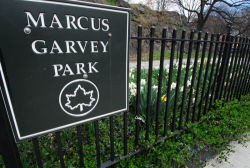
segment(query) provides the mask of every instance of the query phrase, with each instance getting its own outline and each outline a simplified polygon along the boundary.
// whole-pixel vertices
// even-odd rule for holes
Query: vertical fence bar
[[[195,81],[196,73],[197,65],[198,61],[199,53],[200,48],[201,32],[199,32],[198,35],[196,46],[195,53],[195,57],[193,69],[192,74],[191,86],[190,87],[189,97],[187,110],[186,121],[187,123],[189,120],[190,114],[190,110],[192,101],[193,89]]]
[[[234,87],[236,80],[237,68],[239,61],[239,50],[241,46],[242,42],[242,38],[237,38],[236,44],[236,48],[234,49],[235,51],[235,61],[233,67],[232,74],[231,85],[229,87],[229,92],[227,96],[228,101],[229,100],[233,99],[232,98]]]
[[[243,38],[242,43],[240,48],[238,58],[239,56],[238,64],[237,62],[236,77],[235,75],[236,79],[234,85],[233,92],[232,94],[234,98],[239,98],[235,96],[237,96],[237,94],[239,83],[240,77],[241,67],[243,63],[242,54],[242,52],[244,48],[246,40],[246,38]]]
[[[115,157],[114,146],[114,140],[115,142],[114,135],[114,118],[112,115],[109,119],[110,131],[110,160],[113,161],[114,161]]]
[[[211,84],[212,86],[213,80],[214,72],[216,64],[216,60],[218,52],[219,44],[220,36],[221,35],[217,34],[216,38],[214,51],[212,64],[211,68],[211,72],[210,73],[208,87],[205,100],[205,104],[203,112],[203,114],[206,114],[208,106],[209,97],[211,89]]]
[[[176,30],[173,30],[172,36],[171,47],[170,61],[169,72],[167,86],[167,100],[165,109],[164,122],[164,135],[165,137],[167,133],[168,123],[168,119],[170,107],[170,92],[172,80],[173,70],[173,64],[175,51],[176,41]]]
[[[214,98],[215,90],[217,83],[218,75],[220,67],[222,56],[225,43],[225,35],[223,35],[220,43],[221,43],[219,52],[219,56],[218,56],[216,68],[215,72],[214,79],[212,87],[211,95],[209,104],[208,109],[210,109],[215,99]]]
[[[224,96],[227,101],[229,101],[229,96],[231,89],[232,85],[233,77],[231,74],[233,73],[233,70],[235,66],[236,62],[236,51],[234,47],[236,42],[238,41],[238,39],[236,36],[232,42],[232,45],[231,46],[233,51],[232,52],[232,56],[229,69],[229,75],[227,76],[227,80],[225,81],[228,81],[225,89],[228,91],[223,93],[225,94]]]
[[[138,36],[137,43],[137,82],[136,87],[137,85],[136,104],[136,116],[139,116],[141,112],[141,97],[140,93],[141,83],[140,84],[141,78],[141,66],[142,46],[142,38],[141,40],[142,34],[142,26],[138,26],[138,31],[137,38]],[[135,146],[138,146],[139,138],[139,120],[135,120]]]
[[[124,130],[123,135],[124,133],[123,138],[123,149],[124,147],[123,152],[124,156],[128,154],[128,147],[127,138],[128,132],[127,134],[128,128],[128,111],[125,111],[123,117],[123,125],[124,129],[123,127]]]
[[[180,111],[179,122],[178,129],[181,129],[183,120],[183,115],[186,98],[187,86],[188,76],[189,78],[190,65],[192,53],[193,45],[194,32],[192,31],[190,34],[189,43],[188,50],[188,54],[186,67],[184,81],[184,86],[182,96],[181,110]]]
[[[57,147],[57,152],[58,154],[61,167],[62,168],[66,168],[64,161],[64,154],[61,141],[61,137],[60,132],[56,132],[55,134]]]
[[[160,65],[158,80],[158,87],[157,98],[156,115],[156,124],[155,129],[156,141],[158,138],[159,122],[159,115],[161,108],[161,102],[162,86],[162,82],[164,74],[163,75],[164,65],[164,60],[165,52],[166,42],[165,38],[167,37],[167,30],[165,27],[162,32],[161,48]]]
[[[246,87],[245,87],[245,94],[248,94],[249,93],[249,87],[250,87],[250,64],[249,64],[249,68],[248,67],[247,78],[248,80],[247,80]],[[250,46],[249,46],[249,49],[248,49],[248,55],[250,57]],[[250,41],[249,41],[249,45],[250,45]],[[250,40],[250,39],[249,39]]]
[[[239,42],[237,48],[236,57],[235,66],[233,72],[234,72],[232,76],[233,78],[232,88],[231,92],[229,96],[229,100],[233,99],[234,97],[234,93],[235,87],[237,80],[238,73],[238,69],[240,62],[240,53],[244,40],[243,38],[239,38]]]
[[[230,48],[229,46],[230,36],[229,33],[226,37],[225,47],[223,53],[221,65],[218,76],[217,80],[218,86],[217,84],[215,95],[215,99],[220,99],[221,97],[222,92],[224,83],[222,82],[224,82],[223,78],[224,78],[228,60],[229,58],[227,54],[228,54],[228,49]]]
[[[249,75],[248,77],[250,66],[250,54],[249,56],[250,50],[250,39],[248,39],[248,45],[247,54],[248,60],[247,67],[245,73],[245,81],[243,82],[244,84],[242,94],[244,95],[248,94],[246,92],[246,88],[249,83]]]
[[[234,37],[231,37],[230,42],[228,56],[229,54],[229,57],[226,68],[228,69],[225,75],[224,81],[223,86],[224,84],[224,91],[222,95],[224,96],[222,96],[225,100],[226,98],[226,94],[227,96],[229,89],[228,91],[229,86],[230,82],[229,84],[231,70],[232,68],[232,64],[234,60],[234,51],[232,47],[233,47]],[[230,57],[231,55],[231,59]]]
[[[244,73],[242,84],[243,84],[240,95],[244,95],[245,93],[245,88],[247,81],[247,73],[249,69],[249,67],[250,61],[249,63],[250,58],[248,54],[249,54],[250,44],[249,46],[250,40],[250,39],[248,39],[247,46],[248,46],[246,50],[246,55],[247,59],[245,68]]]
[[[4,104],[3,95],[3,91],[0,89],[2,95],[0,98],[0,153],[2,154],[4,163],[7,167],[7,168],[11,168],[22,167],[22,165],[19,154],[18,149],[15,142],[13,134],[11,128],[8,118],[7,114],[7,110]],[[1,60],[3,60],[3,55],[0,47],[0,60]],[[3,88],[3,82],[1,77],[0,80],[0,87]],[[0,68],[4,70],[4,66],[2,62],[2,61],[0,63]]]
[[[152,76],[153,62],[154,46],[154,40],[153,38],[155,33],[155,29],[153,26],[150,30],[150,41],[149,48],[150,46],[149,51],[150,49],[149,54],[149,58],[148,73],[148,77],[147,94],[147,98],[146,115],[146,132],[145,139],[148,140],[149,138],[149,116],[151,109],[151,103],[152,87]]]
[[[205,73],[203,83],[201,95],[200,101],[198,105],[199,105],[198,114],[198,118],[197,116],[198,121],[200,121],[202,112],[203,98],[205,93],[207,81],[207,77],[209,72],[210,63],[211,59],[213,46],[214,42],[214,38],[215,36],[213,33],[211,36],[209,49],[208,53],[207,62],[205,70]]]
[[[101,160],[100,145],[100,137],[99,128],[98,121],[94,121],[95,138],[96,150],[96,167],[100,168],[99,167],[101,166]]]
[[[84,160],[83,145],[83,139],[82,130],[82,126],[78,126],[76,127],[77,135],[78,149],[79,160],[79,164],[81,168],[84,167]]]
[[[3,157],[3,159],[4,163],[7,168],[13,168],[17,167],[18,168],[22,168],[22,163],[21,163],[19,154],[18,149],[15,142],[11,129],[8,123],[8,121],[4,113],[6,112],[4,106],[3,108],[3,103],[1,98],[0,109],[1,109],[0,112],[0,152]]]
[[[40,151],[40,147],[39,142],[37,138],[33,138],[32,140],[34,151],[35,151],[36,161],[39,168],[43,168],[43,164]]]
[[[246,94],[249,94],[250,90],[250,66],[249,64],[248,77],[248,82],[246,86],[246,92],[245,90]],[[250,54],[249,55],[250,57]]]
[[[182,31],[181,39],[182,41],[181,40],[180,51],[179,60],[177,76],[177,80],[175,92],[174,106],[173,113],[172,121],[171,126],[171,130],[174,131],[175,129],[176,116],[177,108],[178,99],[179,93],[179,89],[181,76],[182,64],[183,58],[184,48],[186,33],[185,31]]]
[[[205,36],[203,44],[201,59],[201,62],[199,70],[197,84],[196,86],[195,99],[193,107],[192,118],[192,122],[196,121],[195,120],[196,108],[198,100],[200,86],[202,74],[203,68],[205,57],[206,48],[207,48],[208,33],[205,33]]]
[[[225,48],[227,48],[225,52],[226,58],[225,57],[225,62],[224,75],[222,77],[221,82],[222,80],[222,85],[221,89],[222,89],[220,93],[220,98],[225,98],[225,94],[224,94],[226,91],[226,87],[224,86],[227,86],[226,80],[225,82],[227,75],[228,77],[228,70],[230,58],[232,54],[231,51],[232,47],[233,37],[232,38],[229,34],[229,38],[226,45],[229,45]]]
[[[246,55],[247,45],[248,40],[247,37],[245,43],[242,53],[241,58],[243,59],[242,62],[241,68],[240,71],[241,76],[240,74],[239,84],[237,88],[237,96],[235,96],[239,99],[241,95],[241,90],[243,83],[242,84],[244,70],[247,62],[247,53]]]

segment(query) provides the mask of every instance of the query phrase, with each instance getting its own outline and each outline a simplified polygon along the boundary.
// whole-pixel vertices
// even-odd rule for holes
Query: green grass
[[[156,50],[155,52],[154,50],[153,60],[160,60],[161,54],[161,52]],[[142,56],[142,61],[148,61],[149,53],[143,53]],[[170,59],[170,53],[172,53],[168,50],[166,50],[164,55],[164,59]],[[179,57],[180,53],[176,52],[175,51],[174,57],[175,59]],[[187,53],[183,53],[183,57],[185,60],[188,56],[188,54]],[[129,59],[132,61],[136,61],[136,56],[134,56]],[[195,57],[195,53],[193,52],[191,56],[192,59],[196,58]],[[202,54],[203,53],[199,52],[198,58],[201,58]],[[205,53],[205,58],[207,58],[208,54],[208,52]]]
[[[156,168],[169,167],[174,167],[174,165],[182,166],[187,167],[191,164],[195,167],[202,167],[204,163],[199,159],[201,154],[210,153],[215,153],[220,154],[220,159],[226,159],[227,151],[231,151],[230,150],[228,145],[230,141],[238,140],[240,142],[245,141],[244,137],[245,133],[249,133],[250,125],[250,95],[242,97],[241,101],[235,100],[230,102],[218,101],[215,108],[208,113],[202,118],[202,123],[192,124],[191,123],[187,125],[187,130],[185,133],[176,135],[175,137],[167,139],[164,143],[162,143],[156,147],[151,148],[147,154],[139,155],[135,157],[130,158],[120,163],[119,167],[130,167],[134,168],[145,167],[152,167]]]

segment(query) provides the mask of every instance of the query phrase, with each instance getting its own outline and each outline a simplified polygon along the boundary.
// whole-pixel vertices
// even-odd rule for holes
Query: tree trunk
[[[205,23],[205,21],[200,17],[198,17],[197,26],[196,27],[197,31],[202,31],[204,27]]]

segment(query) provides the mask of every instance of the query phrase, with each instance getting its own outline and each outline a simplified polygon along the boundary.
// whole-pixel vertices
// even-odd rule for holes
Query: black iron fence
[[[85,124],[63,131],[15,144],[9,127],[6,115],[1,111],[1,125],[6,126],[0,132],[1,144],[0,167],[38,167],[107,167],[112,166],[129,157],[140,153],[174,135],[183,132],[187,123],[199,122],[209,109],[213,107],[216,99],[225,99],[228,101],[246,94],[250,92],[250,43],[248,38],[238,37],[227,35],[212,34],[197,32],[187,33],[184,31],[178,33],[175,29],[169,37],[167,29],[163,29],[161,37],[155,37],[155,28],[151,28],[148,36],[142,35],[142,27],[138,27],[138,35],[131,37],[131,41],[137,45],[137,65],[135,69],[130,68],[129,77],[130,75],[129,92],[130,110],[118,115]],[[146,64],[143,60],[147,60],[147,68],[142,68],[142,64]],[[148,51],[143,50],[144,46],[148,46]],[[1,101],[1,109],[5,109],[2,102]]]

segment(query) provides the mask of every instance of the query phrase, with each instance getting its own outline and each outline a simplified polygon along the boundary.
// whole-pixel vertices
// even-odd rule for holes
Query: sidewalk
[[[249,141],[244,144],[240,144],[236,142],[232,142],[230,145],[232,146],[232,150],[235,152],[231,152],[229,153],[227,162],[223,161],[221,164],[216,158],[211,160],[208,162],[206,167],[204,168],[250,168],[250,140],[249,142],[250,137],[249,135],[248,139],[248,140]]]

